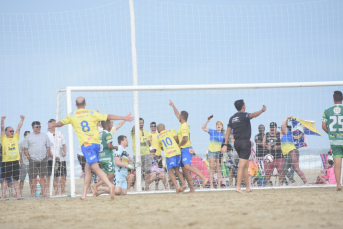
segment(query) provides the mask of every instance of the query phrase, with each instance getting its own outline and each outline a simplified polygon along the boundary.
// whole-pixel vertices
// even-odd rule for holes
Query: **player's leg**
[[[218,182],[217,183],[217,188],[221,188],[221,182],[222,174],[221,165],[219,157],[220,152],[218,152],[218,158],[216,158],[216,169]]]
[[[208,160],[210,167],[209,174],[210,188],[214,188],[213,185],[213,179],[214,175],[215,165],[216,160],[214,154],[215,156],[215,152],[213,152],[209,151],[208,154]]]
[[[127,186],[127,190],[130,191],[132,183],[133,184],[135,180],[135,175],[133,174],[129,174],[127,177],[127,181],[128,185]]]
[[[98,177],[103,181],[104,181],[105,185],[107,185],[110,189],[110,193],[111,199],[114,199],[114,186],[112,182],[107,178],[107,174],[100,168],[98,163],[92,163],[92,164],[91,168]]]
[[[334,157],[334,172],[337,184],[337,191],[341,191],[341,171],[342,157]]]
[[[125,179],[125,184],[126,184],[125,188],[127,188],[127,184],[126,177],[122,175],[119,171],[117,174],[116,172],[116,183],[114,191],[115,195],[120,195],[122,193],[121,189],[122,191],[122,187],[125,187],[122,185],[124,182]]]
[[[196,167],[191,166],[191,163],[193,152],[192,146],[187,148],[181,149],[182,155],[182,164],[184,165],[184,169],[185,169],[188,171],[192,172],[198,176],[202,179],[202,187],[204,188],[208,181],[208,177],[207,179]],[[187,175],[184,173],[188,182],[189,178],[192,181],[191,175],[188,173]],[[188,175],[188,179],[187,177]]]
[[[92,176],[91,169],[91,168],[87,162],[85,165],[85,171],[84,184],[83,191],[82,195],[80,199],[84,200],[85,199],[86,199],[87,192],[88,188],[90,185]]]
[[[184,167],[182,167],[182,173],[183,173],[185,177],[187,182],[190,189],[189,193],[195,193],[195,190],[192,179],[190,172]]]
[[[174,172],[175,169],[174,168],[170,168],[168,171],[170,179],[175,187],[176,191],[177,195],[178,194],[180,189],[176,181],[176,178]]]
[[[180,188],[180,192],[183,192],[187,187],[187,186],[183,177],[183,175],[180,171],[178,166],[177,168],[174,168],[174,170],[178,177],[181,182],[182,186]]]

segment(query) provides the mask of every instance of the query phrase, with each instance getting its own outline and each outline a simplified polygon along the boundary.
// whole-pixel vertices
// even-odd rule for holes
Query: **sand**
[[[1,228],[131,228],[216,228],[288,228],[342,228],[343,192],[338,192],[333,188],[299,188],[295,189],[279,189],[255,190],[251,193],[238,194],[233,191],[198,192],[194,194],[149,194],[118,196],[111,202],[109,196],[90,197],[83,201],[76,198],[60,198],[25,200],[0,201],[1,212],[0,216]]]

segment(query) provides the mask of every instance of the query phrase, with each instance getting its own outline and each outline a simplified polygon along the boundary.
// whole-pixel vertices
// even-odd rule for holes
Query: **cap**
[[[275,122],[271,122],[270,125],[270,127],[277,127],[277,124]]]
[[[156,150],[156,148],[152,146],[152,147],[149,148],[149,152],[150,151]]]

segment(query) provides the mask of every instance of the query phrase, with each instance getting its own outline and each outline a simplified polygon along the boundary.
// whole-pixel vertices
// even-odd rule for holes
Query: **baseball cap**
[[[271,122],[270,125],[270,127],[277,127],[277,124],[275,122]]]
[[[150,151],[156,150],[156,148],[152,146],[152,147],[149,148],[149,152]]]

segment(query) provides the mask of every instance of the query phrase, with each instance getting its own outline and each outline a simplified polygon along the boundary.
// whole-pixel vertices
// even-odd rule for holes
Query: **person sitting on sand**
[[[337,184],[334,172],[334,169],[333,164],[334,164],[333,160],[327,160],[327,168],[326,174],[324,174],[318,175],[318,176],[317,180],[324,184]],[[323,170],[322,173],[324,173]]]

